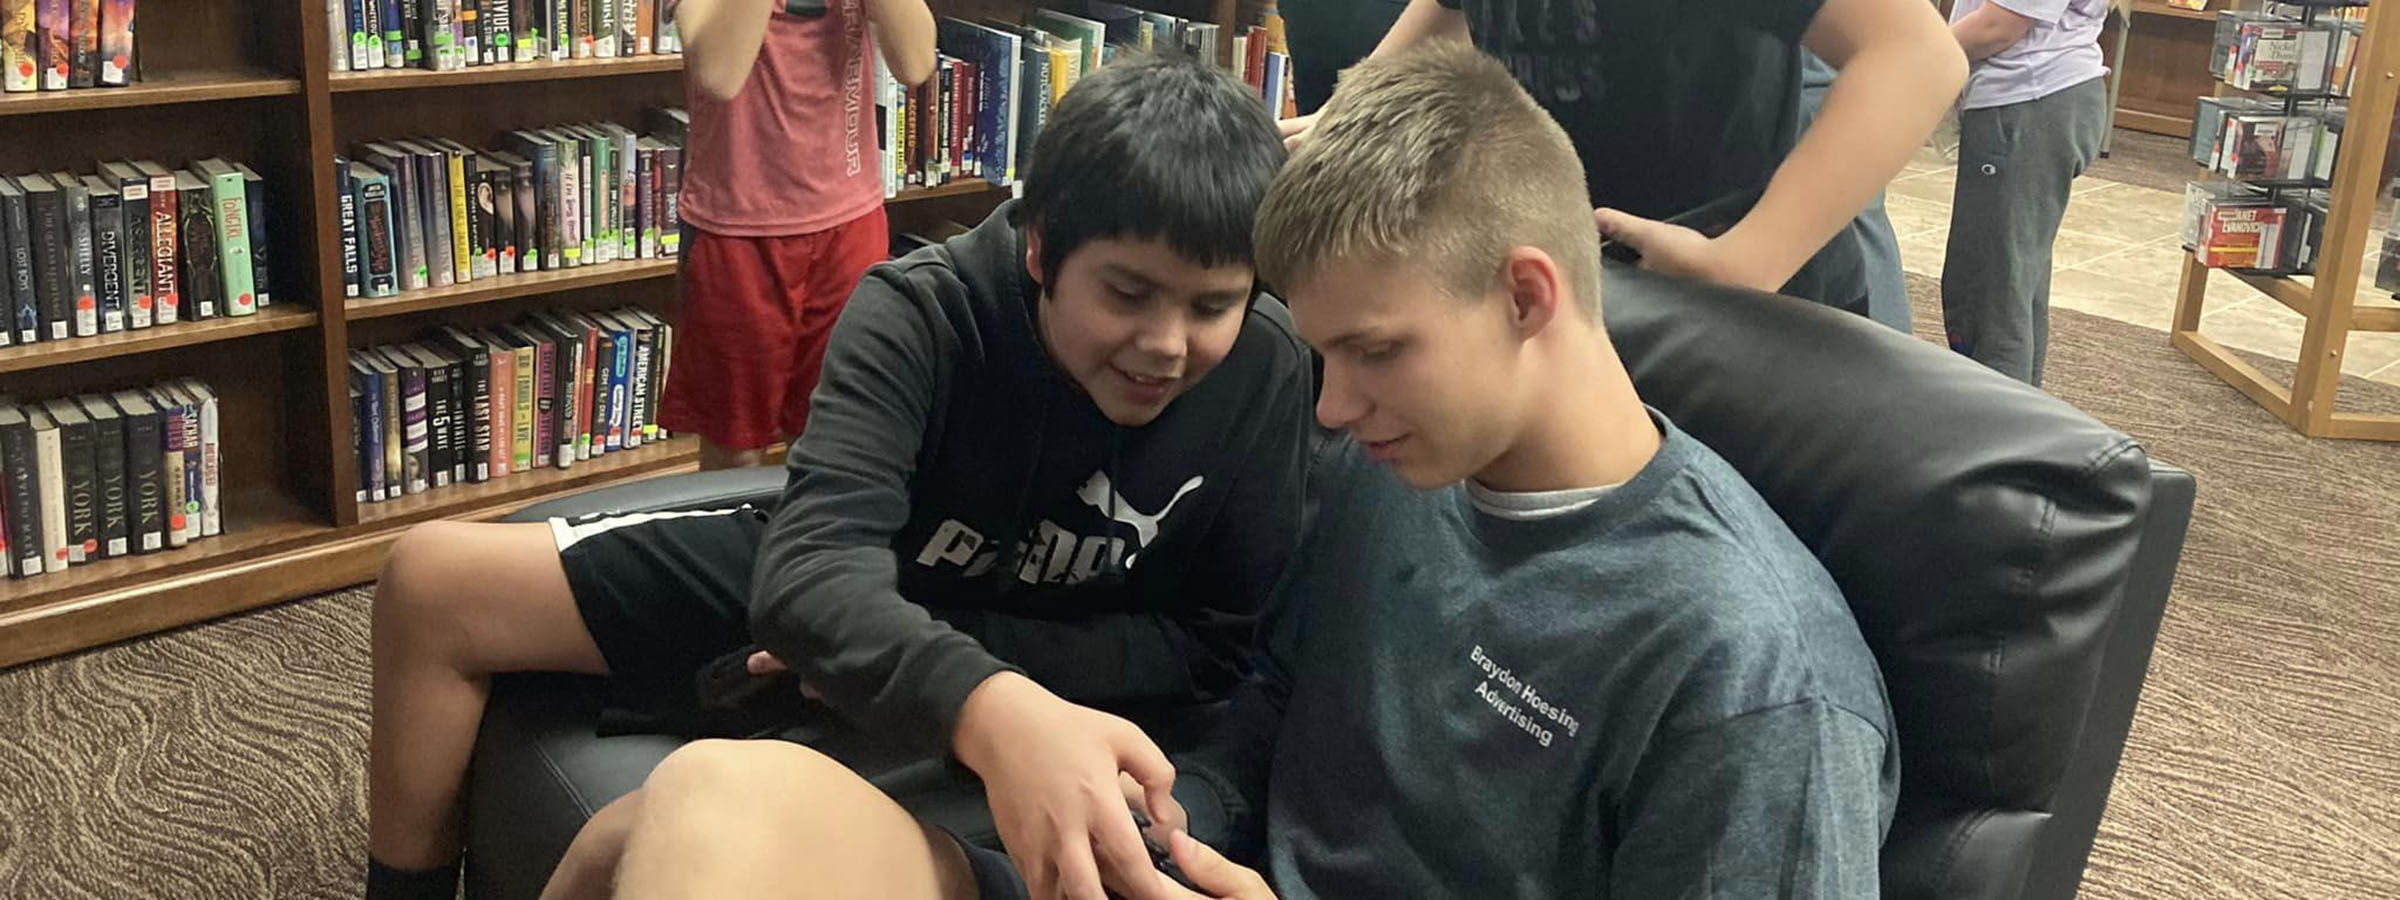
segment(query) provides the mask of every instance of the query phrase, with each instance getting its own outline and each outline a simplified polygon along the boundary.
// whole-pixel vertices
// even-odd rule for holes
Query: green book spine
[[[229,165],[207,165],[204,172],[210,183],[210,194],[217,211],[222,276],[225,288],[226,314],[230,316],[252,315],[256,312],[249,224],[244,181],[239,171]]]

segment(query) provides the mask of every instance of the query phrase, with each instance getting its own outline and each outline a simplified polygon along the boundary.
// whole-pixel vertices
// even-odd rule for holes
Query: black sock
[[[402,869],[389,866],[369,858],[365,897],[369,900],[456,900],[461,865],[456,858],[444,865],[428,869]]]

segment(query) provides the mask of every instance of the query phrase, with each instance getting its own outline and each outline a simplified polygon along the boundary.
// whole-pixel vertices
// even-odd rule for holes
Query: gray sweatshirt
[[[1320,514],[1284,586],[1295,613],[1289,699],[1267,771],[1265,871],[1284,900],[1420,897],[1502,898],[1875,897],[1878,850],[1897,799],[1898,757],[1881,677],[1840,593],[1818,563],[1731,466],[1661,417],[1662,450],[1636,477],[1581,510],[1529,522],[1479,512],[1463,488],[1415,492],[1350,448],[1329,463]],[[1192,765],[1231,763],[1205,754]]]

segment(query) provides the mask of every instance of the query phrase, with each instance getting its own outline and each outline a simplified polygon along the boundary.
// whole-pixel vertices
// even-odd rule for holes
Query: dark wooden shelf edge
[[[695,466],[698,459],[698,438],[681,436],[661,445],[649,445],[629,451],[618,451],[598,459],[579,462],[567,469],[547,468],[478,484],[455,485],[401,500],[359,505],[359,522],[361,527],[388,527],[444,518],[489,518],[538,500],[608,482],[653,475],[686,466]]]
[[[335,94],[389,90],[437,88],[446,86],[586,78],[678,71],[683,68],[682,54],[654,54],[628,57],[498,64],[443,71],[416,68],[372,70],[334,73],[330,76],[330,90]]]
[[[679,263],[674,259],[651,259],[629,263],[621,262],[472,281],[464,288],[455,285],[399,294],[391,297],[349,300],[345,311],[347,320],[378,318],[510,299],[671,275]]]
[[[0,373],[36,369],[94,360],[128,356],[172,348],[312,327],[320,320],[316,309],[298,305],[281,305],[260,310],[256,315],[236,318],[224,317],[81,338],[0,347]]]
[[[262,72],[199,72],[189,78],[169,78],[123,87],[74,89],[62,91],[0,94],[0,117],[74,111],[153,106],[212,101],[299,95],[303,89],[303,81]]]
[[[411,524],[433,517],[485,521],[572,491],[662,474],[697,461],[696,443],[690,449],[613,471],[593,471],[588,479],[527,486],[531,489],[428,511],[422,516],[399,517],[297,535],[276,552],[164,577],[147,578],[0,614],[0,669],[71,653],[368,582],[374,578],[391,543]]]

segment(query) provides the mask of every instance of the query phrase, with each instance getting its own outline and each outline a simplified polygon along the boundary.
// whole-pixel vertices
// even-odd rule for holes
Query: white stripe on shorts
[[[753,509],[748,504],[737,508],[702,510],[657,512],[612,515],[606,514],[593,514],[573,520],[561,517],[553,517],[548,519],[558,550],[562,552],[583,539],[618,528],[652,521],[676,518],[743,514]]]

